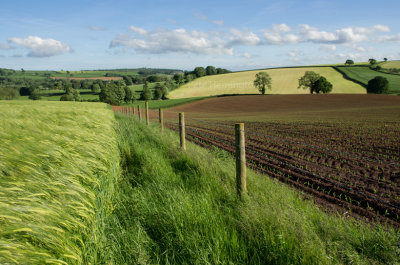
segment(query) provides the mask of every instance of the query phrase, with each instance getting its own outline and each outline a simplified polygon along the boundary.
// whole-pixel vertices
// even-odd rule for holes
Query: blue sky
[[[37,1],[6,1],[0,5],[0,67],[16,69],[61,70],[103,69],[149,67],[191,70],[196,66],[212,65],[233,70],[240,70],[284,66],[342,63],[347,59],[363,61],[373,58],[380,60],[385,57],[394,60],[400,60],[400,21],[399,17],[400,1],[396,0],[377,1],[363,0],[341,1],[304,0],[300,1],[291,0],[208,1],[159,0],[139,1],[117,0]]]

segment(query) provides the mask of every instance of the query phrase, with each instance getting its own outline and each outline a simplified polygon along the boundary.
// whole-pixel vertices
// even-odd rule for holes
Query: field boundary
[[[333,70],[334,69],[341,74],[342,74],[343,78],[345,78],[345,79],[353,82],[360,85],[365,88],[367,87],[367,84],[364,83],[358,80],[354,79],[350,77],[344,72],[339,68],[341,67],[332,66]]]

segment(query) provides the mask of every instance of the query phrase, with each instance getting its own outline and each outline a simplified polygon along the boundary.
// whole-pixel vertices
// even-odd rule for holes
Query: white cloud
[[[225,24],[224,20],[215,20],[211,22],[216,25],[223,26]]]
[[[381,36],[376,40],[379,42],[387,42],[391,41],[398,42],[400,41],[400,34],[396,34],[398,35],[391,35]]]
[[[332,44],[323,44],[325,45],[321,45],[319,49],[320,51],[329,52],[333,52],[337,50],[337,46]]]
[[[264,31],[264,37],[267,44],[288,44],[304,42],[308,42],[326,44],[338,44],[353,43],[369,41],[380,38],[375,36],[377,34],[389,32],[390,28],[383,25],[375,25],[371,27],[349,27],[335,30],[331,32],[327,31],[322,31],[315,27],[313,27],[307,24],[301,24],[296,32],[292,32],[291,28],[285,24],[278,25],[273,25],[271,28]]]
[[[0,43],[0,50],[8,50],[13,49],[15,48],[7,44],[4,44]]]
[[[363,53],[367,52],[371,52],[375,50],[374,47],[367,47],[361,46],[357,44],[353,43],[348,43],[350,44],[345,44],[345,46],[357,52],[363,52]]]
[[[129,28],[131,31],[137,33],[141,35],[146,35],[147,33],[147,31],[145,29],[133,26],[132,24]]]
[[[253,57],[250,53],[246,52],[242,54],[242,57],[249,59]]]
[[[43,39],[39,37],[35,36],[30,36],[24,39],[20,38],[11,38],[7,40],[10,42],[27,48],[30,50],[28,54],[29,57],[48,57],[62,54],[62,53],[72,51],[69,45],[63,43],[60,41],[49,38],[47,39]]]
[[[227,42],[225,40],[218,38],[211,38],[205,33],[197,31],[188,31],[184,29],[166,30],[158,30],[153,32],[141,31],[137,27],[135,31],[142,35],[138,38],[126,35],[120,35],[111,42],[110,47],[126,47],[131,48],[140,53],[149,53],[156,54],[173,52],[182,53],[208,54],[227,55],[233,55],[233,48],[227,46]]]
[[[255,34],[254,33],[247,30],[241,31],[237,29],[231,29],[230,33],[230,40],[231,38],[230,44],[231,46],[236,45],[249,45],[253,46],[259,44],[260,42],[260,38]]]
[[[292,57],[296,57],[303,56],[304,54],[304,52],[300,50],[296,49],[298,50],[293,50],[288,53],[288,56]]]

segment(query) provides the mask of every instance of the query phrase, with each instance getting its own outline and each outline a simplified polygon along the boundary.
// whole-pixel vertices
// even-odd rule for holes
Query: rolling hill
[[[326,77],[333,85],[333,89],[332,93],[350,93],[365,94],[366,92],[362,86],[351,81],[344,79],[342,75],[334,69],[330,67],[302,67],[298,68],[286,68],[246,71],[242,72],[238,72],[220,75],[208,76],[197,79],[175,90],[170,92],[169,97],[170,99],[178,98],[204,96],[208,96],[226,94],[256,94],[260,92],[253,86],[253,83],[255,74],[261,71],[265,71],[272,77],[272,89],[267,91],[268,94],[309,94],[307,90],[298,89],[298,79],[307,71],[314,71]]]

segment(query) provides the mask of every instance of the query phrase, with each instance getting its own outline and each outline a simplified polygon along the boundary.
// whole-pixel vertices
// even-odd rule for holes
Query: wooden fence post
[[[161,132],[163,132],[164,128],[163,121],[163,111],[160,107],[159,109],[159,120]]]
[[[181,149],[186,150],[185,135],[185,128],[184,117],[184,113],[182,112],[180,113],[179,114],[179,124],[180,140]]]
[[[133,105],[132,110],[132,114],[134,117],[135,113],[135,107]]]
[[[149,118],[148,105],[148,101],[146,101],[145,104],[145,109],[146,123],[147,127],[149,124]]]
[[[240,197],[245,194],[247,193],[246,176],[246,163],[245,144],[244,123],[237,123],[239,124],[235,124],[235,135],[236,157],[236,174],[237,192]]]
[[[139,104],[137,108],[138,112],[138,117],[140,123],[141,120],[141,115],[140,106]]]

